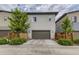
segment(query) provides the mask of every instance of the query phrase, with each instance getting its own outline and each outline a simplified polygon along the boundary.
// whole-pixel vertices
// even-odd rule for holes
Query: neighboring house
[[[58,12],[28,12],[28,18],[30,23],[30,27],[28,31],[29,40],[30,39],[54,39],[55,35],[54,37],[55,33],[55,17],[57,13]],[[6,36],[7,34],[10,30],[8,26],[9,22],[8,18],[7,20],[8,15],[9,17],[11,12],[5,11],[0,11],[0,36]]]
[[[61,25],[62,22],[65,16],[66,16],[71,20],[72,24],[73,34],[73,38],[76,39],[78,38],[79,40],[79,11],[74,11],[66,13],[65,14],[58,19],[57,18],[56,25],[56,32],[62,32]]]

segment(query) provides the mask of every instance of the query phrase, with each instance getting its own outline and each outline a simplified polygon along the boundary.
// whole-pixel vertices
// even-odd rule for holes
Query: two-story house
[[[28,17],[30,24],[30,29],[29,27],[28,33],[29,39],[54,39],[55,35],[54,37],[55,33],[55,17],[57,13],[58,12],[26,12],[28,13]],[[10,16],[11,12],[2,10],[0,12],[0,36],[6,36],[10,30],[8,26],[9,22],[10,21],[6,18],[9,16]]]
[[[79,39],[79,11],[71,11],[73,12],[69,12],[64,14],[59,18],[56,20],[56,32],[62,32],[61,28],[61,24],[64,19],[65,16],[67,16],[72,23],[73,35],[74,40],[75,39]]]

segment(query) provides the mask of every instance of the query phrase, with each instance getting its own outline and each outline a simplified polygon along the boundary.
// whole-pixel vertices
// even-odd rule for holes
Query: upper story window
[[[33,22],[36,22],[37,20],[37,18],[35,17],[33,17]]]
[[[73,16],[72,18],[72,22],[77,22],[77,16]]]
[[[51,21],[51,18],[49,18],[49,21]]]
[[[7,17],[4,17],[4,21],[7,21]]]

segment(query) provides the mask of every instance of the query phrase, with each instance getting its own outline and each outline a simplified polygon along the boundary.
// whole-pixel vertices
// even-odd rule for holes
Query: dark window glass
[[[74,16],[74,22],[77,22],[77,18],[78,17]]]
[[[7,17],[4,17],[4,21],[7,21]]]
[[[51,18],[49,18],[49,21],[51,21]]]
[[[36,17],[33,17],[34,22],[38,21],[36,19]]]

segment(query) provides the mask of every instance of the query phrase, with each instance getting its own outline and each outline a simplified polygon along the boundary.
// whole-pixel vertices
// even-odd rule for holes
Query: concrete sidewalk
[[[55,41],[51,40],[29,40],[28,42],[22,45],[0,45],[0,55],[66,55],[64,54],[69,55],[70,55],[73,54],[71,55],[78,54],[79,54],[79,46],[64,46],[58,45]]]

